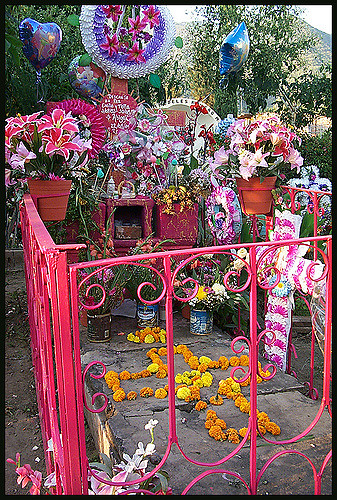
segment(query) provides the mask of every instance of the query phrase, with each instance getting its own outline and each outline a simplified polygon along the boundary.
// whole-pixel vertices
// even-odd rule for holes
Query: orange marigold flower
[[[158,355],[162,356],[167,355],[167,348],[165,347],[160,347],[158,350]]]
[[[146,369],[142,370],[140,373],[142,378],[144,378],[148,377],[152,375],[150,371]]]
[[[240,440],[239,435],[237,430],[233,428],[229,428],[226,432],[226,433],[228,440],[229,441],[236,444],[240,442]]]
[[[265,423],[265,427],[267,431],[274,435],[279,435],[280,433],[280,427],[275,423],[271,421]]]
[[[247,400],[242,402],[239,408],[241,412],[245,413],[249,413],[250,409],[250,402],[248,402]]]
[[[199,366],[199,360],[197,356],[193,355],[189,358],[188,362],[188,366],[189,364],[190,368],[196,370]]]
[[[198,366],[198,370],[202,373],[206,372],[208,368],[208,365],[206,363],[202,363]]]
[[[137,392],[133,391],[130,391],[127,395],[127,399],[130,400],[135,400],[137,397]]]
[[[219,368],[219,362],[214,360],[211,360],[211,361],[208,365],[209,368]]]
[[[161,379],[166,377],[167,376],[167,372],[164,368],[160,367],[156,374],[156,378],[160,378]]]
[[[207,403],[201,400],[200,400],[196,403],[195,408],[198,411],[200,411],[206,408],[207,407]]]
[[[247,427],[244,427],[239,430],[239,434],[241,437],[245,437],[246,434],[248,429]],[[249,440],[250,438],[250,432],[248,438]]]
[[[118,402],[120,402],[125,399],[126,395],[124,389],[120,388],[119,389],[115,391],[113,395],[113,399]]]
[[[167,391],[165,389],[161,388],[160,388],[155,391],[155,398],[160,399],[162,399],[166,397],[167,395]]]
[[[184,352],[187,348],[188,349],[186,345],[182,344],[179,344],[176,348],[178,354],[179,352],[179,354]]]
[[[114,377],[112,378],[110,378],[106,379],[106,382],[109,388],[112,389],[114,387],[118,388],[120,385],[120,380],[118,378]],[[115,388],[114,390],[116,390]]]
[[[215,425],[219,425],[221,428],[221,429],[225,430],[226,428],[226,422],[222,419],[218,418],[214,421],[215,423]]]
[[[207,419],[210,420],[208,419],[215,420],[217,417],[217,415],[215,411],[213,410],[208,410],[206,415],[206,419]]]
[[[152,355],[157,352],[157,348],[154,347],[147,351],[146,356],[150,358],[151,358]]]
[[[222,405],[223,403],[223,399],[218,393],[217,396],[211,396],[210,399],[210,403],[214,405]]]
[[[241,355],[239,359],[241,367],[242,366],[249,366],[249,356],[244,354],[242,355]]]
[[[207,418],[205,422],[205,427],[206,429],[210,429],[214,424],[215,426],[215,421],[211,420],[207,420]]]
[[[131,379],[134,380],[141,378],[142,376],[140,372],[133,372],[135,373],[131,373]]]
[[[266,423],[270,421],[270,419],[266,412],[259,412],[257,415],[258,422],[265,426]]]
[[[242,387],[246,387],[248,386],[250,382],[250,378],[248,376],[247,380],[243,381],[245,382],[240,382],[240,384]]]
[[[231,356],[229,360],[229,364],[234,367],[239,365],[240,363],[240,361],[238,357],[236,356]]]
[[[105,379],[110,378],[118,378],[119,374],[118,376],[118,373],[112,370],[111,370],[107,372],[105,376]]]
[[[125,370],[120,373],[120,380],[129,380],[131,377],[131,375],[129,371]]]
[[[168,389],[168,385],[167,383],[164,387],[164,388],[168,394],[169,387]]]
[[[189,385],[190,393],[191,393],[186,399],[185,397],[185,401],[199,400],[200,398],[200,391],[198,387],[196,386],[191,385],[190,387]]]
[[[229,364],[228,358],[225,356],[221,356],[218,361],[220,366],[221,370],[226,370],[228,368]]]
[[[147,397],[145,398],[152,396],[154,393],[153,389],[149,387],[145,387],[140,390],[140,396],[143,397]]]
[[[243,402],[247,402],[247,400],[244,396],[239,394],[237,398],[236,396],[235,402],[235,406],[239,408]]]
[[[226,437],[224,433],[219,425],[214,425],[208,430],[210,437],[212,437],[216,440],[222,441],[226,439]]]
[[[265,426],[259,423],[258,424],[258,429],[263,436],[265,434],[267,430]]]

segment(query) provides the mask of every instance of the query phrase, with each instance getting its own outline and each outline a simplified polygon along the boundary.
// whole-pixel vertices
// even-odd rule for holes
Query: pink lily
[[[132,40],[136,39],[139,32],[143,30],[146,26],[147,23],[144,19],[140,20],[140,16],[138,15],[137,14],[136,19],[133,19],[129,17],[128,19],[130,26],[128,30],[131,35],[132,33]]]
[[[145,51],[145,49],[140,49],[139,44],[138,42],[135,42],[133,46],[128,52],[127,61],[133,61],[133,60],[138,63],[139,62],[146,62],[146,60],[143,54]]]
[[[73,132],[78,133],[79,131],[78,127],[73,122],[73,118],[70,111],[67,115],[63,109],[56,108],[52,112],[51,116],[45,115],[41,118],[41,122],[38,126],[38,132],[45,130],[57,128],[68,131],[69,132]]]
[[[159,17],[160,13],[159,10],[156,10],[154,5],[150,5],[148,9],[143,11],[144,16],[144,20],[145,20],[147,24],[148,22],[151,29],[156,25],[157,27],[159,24]]]
[[[286,160],[288,162],[291,164],[291,169],[295,168],[296,166],[298,174],[300,172],[300,168],[303,164],[303,159],[299,152],[293,148],[290,148],[290,153]]]
[[[40,112],[33,113],[32,115],[27,115],[21,116],[19,113],[17,116],[8,118],[6,119],[7,123],[13,125],[17,126],[22,127],[29,123],[35,123],[35,122],[40,115],[41,115],[42,111],[38,111]]]
[[[123,10],[121,5],[109,5],[107,6],[101,6],[103,11],[106,13],[107,17],[108,18],[112,18],[113,21],[118,21],[118,17],[123,13]]]
[[[21,142],[17,145],[16,150],[17,154],[13,154],[9,161],[10,165],[14,168],[19,168],[24,169],[24,164],[32,159],[36,159],[36,154],[30,151],[28,151],[24,144]]]
[[[16,471],[19,477],[17,479],[17,483],[21,485],[23,489],[28,483],[31,480],[30,475],[33,474],[33,470],[29,464],[26,464],[21,467],[16,468]]]
[[[114,56],[113,55],[118,53],[119,49],[119,42],[116,34],[115,34],[111,37],[108,35],[106,35],[106,42],[100,45],[101,48],[108,51],[109,58],[110,57]]]
[[[32,485],[29,491],[31,495],[40,495],[40,492],[42,484],[42,474],[41,472],[36,470],[31,474],[30,478],[33,484]]]
[[[77,151],[81,151],[81,147],[73,142],[68,141],[69,137],[62,135],[62,129],[55,129],[50,131],[50,136],[45,138],[45,153],[51,155],[55,154],[56,152],[64,156],[67,161],[69,158],[69,154],[70,150]]]
[[[258,167],[256,166],[263,167],[268,167],[268,163],[266,162],[265,157],[269,156],[270,152],[264,153],[263,154],[261,149],[258,149],[252,156],[248,164],[249,166]]]

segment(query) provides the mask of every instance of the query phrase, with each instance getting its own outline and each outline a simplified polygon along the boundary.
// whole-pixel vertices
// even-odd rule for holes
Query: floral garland
[[[92,141],[91,148],[88,155],[90,159],[96,157],[101,150],[105,140],[106,129],[104,123],[104,118],[94,105],[88,103],[80,99],[71,99],[58,102],[47,102],[46,110],[49,115],[56,108],[62,109],[67,113],[70,111],[72,115],[81,119],[84,130],[84,135],[89,135]]]
[[[233,242],[237,238],[241,231],[242,225],[242,216],[239,202],[237,196],[233,190],[227,187],[218,186],[206,200],[206,212],[208,224],[214,237],[216,238],[219,244],[228,244]]]
[[[81,9],[80,22],[80,27],[83,44],[86,50],[96,64],[111,75],[122,79],[137,78],[152,72],[165,62],[173,45],[176,36],[175,23],[168,8],[164,6],[131,6],[132,17],[127,17],[127,22],[122,25],[128,6],[124,5],[83,5]],[[136,7],[139,12],[136,17]]]

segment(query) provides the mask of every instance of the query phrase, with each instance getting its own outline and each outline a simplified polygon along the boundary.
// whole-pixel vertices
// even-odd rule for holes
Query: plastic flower
[[[148,9],[143,11],[144,17],[143,19],[147,24],[148,22],[151,29],[159,25],[159,17],[160,13],[159,10],[156,10],[154,5],[150,5]]]
[[[99,45],[103,50],[107,50],[108,52],[108,56],[111,57],[119,52],[119,42],[118,38],[116,34],[113,34],[112,38],[108,35],[106,35],[106,42],[103,43]]]

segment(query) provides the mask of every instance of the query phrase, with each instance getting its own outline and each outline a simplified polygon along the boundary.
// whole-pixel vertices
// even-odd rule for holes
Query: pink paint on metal
[[[79,245],[55,245],[41,220],[29,195],[25,195],[21,208],[21,223],[24,251],[28,306],[35,379],[44,446],[46,450],[48,440],[52,439],[54,449],[53,460],[50,453],[45,452],[48,472],[57,471],[57,494],[88,494],[88,462],[85,449],[84,406],[91,412],[104,411],[108,398],[104,395],[105,402],[101,408],[93,408],[97,394],[93,395],[90,406],[84,399],[84,379],[87,375],[97,378],[103,377],[106,369],[102,362],[98,361],[88,364],[82,375],[79,339],[79,298],[78,271],[87,268],[102,268],[128,264],[140,265],[140,260],[153,258],[153,254],[136,255],[67,265],[67,252]],[[229,246],[217,246],[161,252],[156,253],[156,258],[162,261],[164,270],[159,275],[163,283],[163,292],[156,302],[165,296],[168,377],[169,393],[168,399],[169,409],[168,440],[165,454],[158,465],[140,479],[125,483],[101,480],[106,484],[122,485],[134,485],[151,477],[162,467],[170,453],[172,444],[176,444],[183,457],[191,463],[210,468],[191,480],[181,494],[185,494],[201,479],[211,474],[229,474],[243,483],[249,494],[257,494],[258,485],[267,468],[280,456],[289,453],[294,453],[306,459],[312,467],[316,493],[320,493],[322,474],[332,455],[328,453],[318,472],[310,460],[302,453],[295,450],[284,450],[274,454],[257,472],[257,375],[261,375],[258,365],[259,344],[264,341],[265,329],[258,334],[257,313],[257,291],[260,286],[256,252],[258,247],[264,246],[266,251],[271,251],[279,246],[299,244],[310,241],[315,248],[319,241],[326,241],[327,249],[324,259],[326,285],[324,371],[323,394],[321,404],[316,416],[306,429],[298,435],[284,441],[274,441],[260,435],[265,442],[280,445],[289,445],[306,436],[315,426],[326,408],[331,412],[330,388],[332,307],[331,302],[331,272],[332,246],[331,236],[314,237],[278,242],[250,243],[244,245],[249,251],[250,263],[244,265],[249,274],[246,282],[237,286],[236,291],[250,290],[250,337],[238,336],[232,342],[232,352],[240,353],[244,347],[234,348],[237,340],[243,340],[249,347],[249,371],[240,379],[235,374],[244,371],[240,367],[231,369],[231,376],[243,383],[250,375],[250,413],[247,432],[242,441],[228,454],[214,463],[199,462],[191,458],[181,448],[176,431],[174,350],[172,302],[173,298],[180,300],[174,292],[174,281],[177,275],[177,268],[172,270],[171,258],[184,260],[178,267],[180,269],[193,259],[204,254],[225,253],[242,248],[242,243]],[[249,485],[237,472],[212,468],[230,460],[248,442],[250,449]],[[94,363],[102,366],[102,371],[98,376],[89,372]],[[271,374],[265,380],[273,378],[277,368],[269,363],[263,370],[270,368]],[[295,208],[295,194],[290,191],[291,202]],[[227,288],[229,275],[226,275],[224,283]]]

